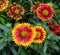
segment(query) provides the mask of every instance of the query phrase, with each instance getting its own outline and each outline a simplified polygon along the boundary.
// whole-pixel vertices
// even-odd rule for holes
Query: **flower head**
[[[52,7],[47,4],[43,4],[37,8],[37,14],[38,18],[41,18],[43,20],[50,20],[52,18],[54,11]]]
[[[60,32],[60,25],[57,23],[49,22],[48,25],[49,28],[53,34],[58,34],[56,33]]]
[[[42,4],[39,2],[35,2],[34,4],[36,8],[40,6]]]
[[[16,20],[17,20],[21,19],[24,14],[24,8],[19,5],[20,4],[13,3],[12,5],[11,3],[10,9],[7,13],[8,16],[15,19]]]
[[[39,26],[36,26],[34,27],[36,31],[36,35],[34,39],[34,42],[37,43],[41,43],[45,40],[46,36],[46,32],[43,27]]]
[[[31,12],[35,13],[37,8],[38,7],[42,4],[39,2],[35,2],[34,5],[33,4],[30,8],[30,12]]]
[[[22,46],[20,45],[25,46],[29,46],[33,41],[35,37],[35,29],[34,29],[29,26],[31,25],[27,23],[23,23],[21,24],[16,24],[12,31],[12,36],[15,43],[19,46]]]
[[[7,8],[8,6],[8,0],[0,0],[0,11],[1,11]]]
[[[36,13],[34,12],[36,12],[36,8],[34,4],[32,7],[31,5],[30,12]]]

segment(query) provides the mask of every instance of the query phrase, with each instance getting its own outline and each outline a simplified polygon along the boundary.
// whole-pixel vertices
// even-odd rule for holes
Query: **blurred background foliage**
[[[6,13],[8,11],[5,10],[1,12],[0,13],[0,55],[60,55],[60,32],[59,35],[55,35],[51,33],[47,25],[48,24],[46,23],[50,21],[45,21],[44,22],[39,19],[35,16],[33,18],[33,14],[31,13],[30,12],[30,6],[34,4],[34,2],[35,2],[39,1],[43,3],[47,3],[51,5],[54,9],[53,23],[54,22],[58,22],[56,23],[60,24],[60,0],[9,0],[9,5],[13,3],[14,2],[15,2],[21,5],[25,8],[25,13],[22,19],[18,21],[16,21],[12,19],[9,18],[11,17],[8,17]],[[17,22],[21,23],[24,22],[28,22],[32,25],[30,26],[40,25],[44,27],[46,29],[47,33],[47,37],[45,41],[41,44],[32,44],[28,47],[24,47],[15,45],[15,44],[12,40],[11,35],[11,31],[15,23],[17,23]]]

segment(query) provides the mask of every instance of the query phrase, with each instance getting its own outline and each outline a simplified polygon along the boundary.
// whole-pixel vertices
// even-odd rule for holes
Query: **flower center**
[[[15,14],[19,14],[19,10],[17,8],[15,11]]]
[[[23,30],[20,34],[22,38],[26,38],[28,36],[28,32],[24,30],[24,32]]]
[[[43,10],[42,13],[45,17],[46,16],[49,14],[49,11],[47,10]]]
[[[51,26],[51,29],[55,29],[55,27],[53,26]]]
[[[3,3],[3,2],[4,1],[0,0],[0,5],[4,4]]]
[[[39,31],[37,31],[36,36],[36,38],[40,38],[41,34]]]

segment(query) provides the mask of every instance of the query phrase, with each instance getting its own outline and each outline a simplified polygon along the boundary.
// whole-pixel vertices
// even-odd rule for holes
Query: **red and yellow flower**
[[[42,19],[43,21],[46,20],[50,20],[52,18],[54,11],[52,7],[50,5],[46,4],[43,4],[37,8],[37,14],[38,18]]]
[[[42,4],[39,2],[35,2],[34,5],[33,4],[30,8],[30,12],[31,12],[35,13],[37,8],[38,7]]]
[[[13,42],[14,41],[18,46],[22,46],[20,45],[25,46],[29,46],[33,41],[35,37],[36,31],[35,33],[35,29],[31,28],[29,23],[23,23],[21,24],[16,24],[12,31]]]
[[[0,0],[0,11],[1,11],[7,8],[8,6],[8,0]]]
[[[20,4],[13,3],[12,5],[11,3],[10,9],[7,13],[8,16],[15,19],[16,20],[17,20],[21,19],[24,14],[25,11],[24,8],[19,5]]]
[[[58,34],[60,31],[60,25],[57,23],[50,22],[49,21],[48,26],[50,30],[53,34]]]
[[[36,8],[34,4],[32,7],[31,5],[30,12],[36,13],[34,12],[36,12]]]
[[[45,40],[46,36],[46,32],[43,27],[39,26],[36,26],[34,27],[36,31],[36,35],[34,39],[34,43],[41,43]]]

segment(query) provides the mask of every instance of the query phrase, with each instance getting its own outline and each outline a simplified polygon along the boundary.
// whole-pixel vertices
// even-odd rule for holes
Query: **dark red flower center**
[[[51,26],[51,29],[55,29],[55,26]]]

